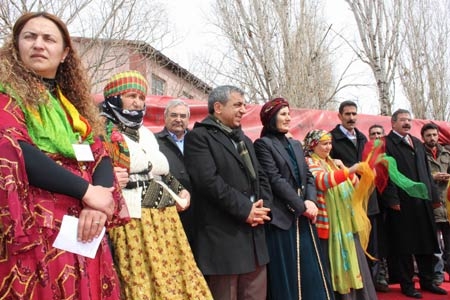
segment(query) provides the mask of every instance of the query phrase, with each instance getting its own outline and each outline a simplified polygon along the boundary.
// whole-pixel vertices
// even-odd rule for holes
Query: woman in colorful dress
[[[359,181],[355,173],[358,169],[358,163],[347,169],[341,161],[332,159],[329,155],[332,147],[330,133],[319,129],[308,132],[304,140],[304,146],[307,157],[306,161],[315,179],[319,211],[316,224],[324,253],[328,253],[327,258],[336,299],[372,300],[377,298],[366,258],[357,234],[358,229],[352,204],[352,197],[354,193],[354,186]]]
[[[261,109],[260,118],[263,126],[261,138],[257,139],[254,144],[257,157],[270,182],[273,195],[272,221],[266,225],[266,235],[270,258],[268,266],[268,299],[300,299],[321,300],[334,299],[334,294],[332,289],[327,266],[323,262],[321,249],[315,225],[318,210],[316,204],[316,190],[313,177],[306,164],[301,144],[297,141],[286,136],[290,128],[290,114],[289,103],[283,98],[276,98],[266,103]]]
[[[102,124],[98,120],[98,111],[91,96],[87,73],[73,47],[65,24],[55,16],[44,12],[23,14],[15,23],[11,35],[0,50],[0,179],[0,299],[120,299],[119,283],[106,237],[102,238],[94,259],[53,247],[65,216],[78,217],[78,228],[71,239],[86,243],[99,236],[104,226],[113,226],[127,221],[127,214],[118,183],[114,178],[111,160],[98,136],[103,132]]]
[[[170,174],[168,160],[160,150],[157,141],[153,133],[143,125],[143,118],[146,111],[145,100],[148,86],[145,78],[138,71],[127,71],[112,76],[104,88],[105,100],[102,105],[102,115],[106,117],[106,127],[107,135],[105,143],[113,159],[116,175],[123,187],[123,192],[132,220],[123,227],[112,230],[110,234],[114,249],[117,266],[122,282],[123,295],[125,299],[213,299],[205,280],[196,264],[179,217],[178,212],[189,207],[190,193]]]

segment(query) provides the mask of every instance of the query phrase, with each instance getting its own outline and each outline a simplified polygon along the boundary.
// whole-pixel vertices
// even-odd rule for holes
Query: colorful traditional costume
[[[132,218],[131,222],[122,227],[112,230],[110,237],[112,241],[125,299],[212,299],[208,286],[196,264],[178,214],[173,197],[170,194],[170,190],[177,194],[184,188],[169,172],[169,164],[163,153],[159,151],[158,143],[152,132],[142,125],[142,119],[135,118],[121,109],[120,94],[131,91],[146,94],[147,85],[142,75],[134,71],[114,75],[105,88],[105,101],[103,105],[103,113],[107,118],[107,139],[106,144],[113,158],[114,165],[128,169],[130,181],[123,193]],[[166,183],[166,188],[156,182],[157,180]],[[140,113],[136,110],[132,115]]]
[[[78,216],[83,207],[82,201],[74,197],[56,193],[30,185],[27,173],[30,166],[25,164],[23,150],[18,142],[24,142],[39,149],[53,162],[90,183],[95,184],[94,175],[102,160],[107,154],[100,140],[93,137],[88,123],[68,100],[57,90],[57,96],[48,93],[50,101],[47,105],[41,104],[38,109],[24,107],[20,99],[13,99],[14,92],[2,87],[0,91],[0,220],[0,299],[120,299],[119,281],[113,266],[113,261],[106,237],[102,241],[94,259],[51,247],[59,231],[64,215]],[[75,158],[71,143],[78,139],[89,142],[94,158],[94,162],[78,162]],[[116,204],[114,217],[110,227],[127,220],[122,199],[117,184],[114,196]],[[42,176],[49,176],[48,171],[43,171]],[[41,165],[42,171],[51,166]],[[124,214],[119,217],[119,210]]]
[[[359,181],[355,174],[349,174],[347,167],[340,170],[329,156],[323,159],[312,151],[324,137],[330,139],[330,135],[321,130],[313,130],[306,135],[304,145],[309,155],[306,160],[315,179],[317,191],[317,200],[319,204],[319,211],[317,222],[318,231],[323,247],[328,253],[333,289],[339,294],[342,299],[376,299],[376,293],[372,281],[366,258],[357,233],[359,229],[356,223],[355,211],[352,206],[352,198],[354,194],[354,185]]]

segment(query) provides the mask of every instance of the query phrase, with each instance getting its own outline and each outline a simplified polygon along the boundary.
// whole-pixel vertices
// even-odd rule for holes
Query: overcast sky
[[[169,48],[162,50],[163,53],[186,69],[191,70],[192,66],[197,62],[196,57],[205,55],[209,55],[213,52],[211,44],[216,44],[218,40],[215,27],[208,23],[207,16],[210,12],[211,0],[171,0],[166,2],[168,7],[169,20],[172,25],[178,38],[178,42]],[[325,14],[327,23],[332,24],[334,29],[341,32],[349,39],[358,39],[357,30],[354,25],[353,16],[347,4],[344,0],[326,0]],[[346,89],[337,95],[337,100],[342,101],[348,99],[357,101],[360,108],[360,113],[379,114],[379,109],[375,85],[369,87],[357,88],[352,88]],[[361,63],[356,63],[351,70],[351,75],[348,80],[360,83],[374,83],[372,75],[367,66]],[[341,49],[342,53],[338,54],[340,59],[335,62],[338,69],[346,65],[348,61],[352,58],[353,52],[349,49]],[[395,104],[393,109],[398,108],[398,103]],[[193,73],[201,78],[200,74]]]

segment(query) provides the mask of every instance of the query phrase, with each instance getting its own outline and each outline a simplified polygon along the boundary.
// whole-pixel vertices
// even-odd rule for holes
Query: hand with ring
[[[84,207],[80,213],[78,226],[77,237],[78,241],[84,242],[91,242],[94,238],[99,236],[107,220],[107,215],[101,211],[88,207]]]

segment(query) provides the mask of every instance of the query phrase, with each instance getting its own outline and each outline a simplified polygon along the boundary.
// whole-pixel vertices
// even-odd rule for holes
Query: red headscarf
[[[261,109],[260,114],[260,119],[262,123],[263,127],[261,134],[262,137],[268,129],[273,129],[275,128],[270,128],[271,121],[273,117],[277,114],[278,111],[284,107],[289,107],[289,104],[287,100],[283,98],[276,98],[274,99],[269,101],[265,103]]]

